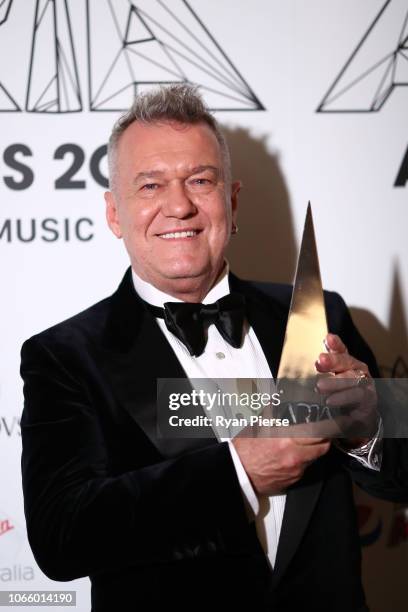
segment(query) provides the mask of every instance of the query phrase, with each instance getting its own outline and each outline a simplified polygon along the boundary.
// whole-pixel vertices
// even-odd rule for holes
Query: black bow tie
[[[239,348],[242,343],[243,326],[245,315],[245,301],[243,295],[231,293],[212,304],[208,304],[181,302],[166,302],[162,308],[145,303],[155,317],[163,318],[168,329],[185,344],[191,355],[198,356],[203,353],[207,341],[206,334],[208,326],[214,323],[223,338],[235,348]]]

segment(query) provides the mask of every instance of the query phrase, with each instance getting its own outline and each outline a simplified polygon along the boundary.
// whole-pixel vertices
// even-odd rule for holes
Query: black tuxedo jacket
[[[115,294],[74,317],[31,338],[23,345],[22,357],[25,403],[21,422],[23,447],[22,470],[26,518],[29,542],[40,568],[52,579],[66,581],[89,575],[92,583],[92,611],[229,608],[246,604],[250,610],[286,611],[296,609],[347,612],[366,610],[360,575],[360,549],[350,476],[372,493],[390,499],[399,499],[406,492],[401,474],[394,469],[406,447],[385,447],[382,473],[367,471],[343,453],[333,450],[312,465],[301,480],[289,489],[274,572],[270,570],[257,538],[253,522],[249,523],[228,445],[212,439],[170,440],[156,437],[156,378],[186,376],[158,325],[135,293],[129,269]],[[263,348],[273,374],[277,373],[291,293],[290,286],[244,282],[231,275],[231,288],[246,295],[248,317]],[[330,331],[340,334],[352,354],[368,364],[373,375],[378,374],[373,355],[354,327],[343,301],[334,293],[325,294]]]

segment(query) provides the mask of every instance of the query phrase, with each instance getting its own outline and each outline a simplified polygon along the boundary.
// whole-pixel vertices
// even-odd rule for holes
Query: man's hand
[[[317,387],[320,393],[325,396],[327,405],[340,408],[340,416],[335,421],[291,426],[292,438],[270,437],[260,430],[255,438],[238,436],[232,442],[239,456],[243,466],[255,490],[258,495],[272,495],[281,492],[300,479],[309,465],[328,452],[331,444],[330,439],[336,436],[345,429],[346,433],[352,431],[356,423],[366,435],[342,440],[344,446],[351,449],[362,446],[370,440],[377,430],[378,424],[378,414],[376,410],[376,392],[367,365],[348,354],[346,347],[339,337],[329,333],[324,340],[328,353],[321,353],[315,365],[318,373],[331,375],[318,377]],[[319,436],[319,428],[324,433],[324,437],[307,437],[308,430]],[[344,417],[341,410],[344,405]]]
[[[360,447],[367,443],[375,434],[378,428],[379,420],[377,409],[377,397],[374,383],[366,364],[349,355],[346,347],[339,337],[333,334],[328,334],[324,342],[329,353],[321,353],[315,365],[318,372],[323,373],[328,373],[332,375],[320,377],[317,383],[317,388],[326,398],[327,406],[349,409],[345,418],[340,417],[338,422],[346,426],[344,434],[348,437],[342,441],[343,446],[350,449]],[[351,435],[353,430],[359,432],[356,437]]]
[[[279,493],[299,480],[308,466],[321,456],[328,452],[331,443],[323,438],[302,438],[298,437],[288,438],[252,438],[236,437],[233,442],[245,470],[255,490],[258,495],[271,495]]]

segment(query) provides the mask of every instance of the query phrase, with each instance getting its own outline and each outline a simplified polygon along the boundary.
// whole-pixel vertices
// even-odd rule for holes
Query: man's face
[[[114,192],[105,194],[108,224],[115,235],[123,238],[133,267],[140,277],[162,290],[173,295],[184,294],[205,294],[214,282],[223,266],[224,254],[231,232],[232,223],[236,212],[236,199],[240,183],[226,184],[223,159],[217,139],[209,127],[204,123],[189,125],[168,122],[148,125],[135,122],[125,130],[118,143],[116,163],[117,172]]]

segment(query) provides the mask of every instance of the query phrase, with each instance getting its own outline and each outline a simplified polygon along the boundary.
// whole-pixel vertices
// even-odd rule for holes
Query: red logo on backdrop
[[[381,534],[382,530],[382,522],[380,518],[376,522],[376,524],[370,527],[370,523],[372,523],[373,516],[373,510],[370,506],[358,504],[357,508],[359,528],[360,534],[360,541],[362,546],[369,546],[375,543],[379,538]],[[367,527],[369,527],[369,531],[367,531]]]
[[[13,524],[12,526],[9,519],[5,519],[0,521],[0,536],[4,535],[4,534],[13,529],[15,529],[14,528]]]
[[[408,541],[408,507],[400,506],[395,509],[394,517],[389,537],[389,546],[396,546],[404,542]]]
[[[362,546],[369,546],[373,544],[380,538],[383,528],[381,518],[375,519],[374,508],[367,505],[359,505],[357,507],[360,536],[360,541]],[[387,538],[387,546],[394,547],[404,543],[408,542],[408,507],[402,504],[395,505],[392,523]]]

